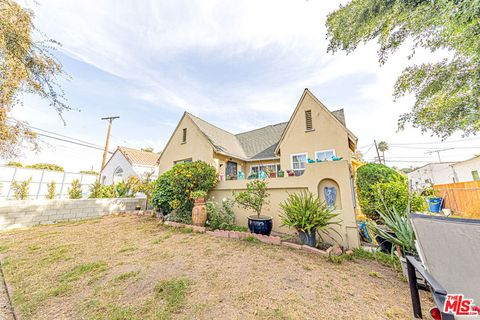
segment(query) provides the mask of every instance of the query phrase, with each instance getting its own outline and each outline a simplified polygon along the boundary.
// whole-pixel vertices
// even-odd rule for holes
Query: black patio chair
[[[476,305],[480,305],[480,220],[455,218],[417,214],[410,215],[416,238],[416,245],[419,257],[407,256],[407,269],[414,317],[422,319],[422,313],[419,292],[420,287],[417,282],[418,273],[423,277],[427,285],[427,289],[431,292],[441,320],[456,319],[453,314],[444,312],[444,305],[448,294],[462,294],[467,298],[472,299]]]

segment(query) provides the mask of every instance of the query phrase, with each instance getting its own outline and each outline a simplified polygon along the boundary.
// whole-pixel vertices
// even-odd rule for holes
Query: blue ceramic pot
[[[313,229],[309,232],[299,231],[299,236],[301,243],[312,247],[316,247],[316,229]]]
[[[433,213],[439,213],[441,210],[442,204],[442,200],[444,200],[440,197],[434,197],[436,198],[431,198],[427,199],[427,202],[429,207],[429,211]]]
[[[248,227],[250,231],[250,232],[258,234],[266,235],[270,235],[272,228],[273,224],[272,223],[272,218],[268,216],[262,216],[258,217],[257,215],[253,215],[248,217]]]

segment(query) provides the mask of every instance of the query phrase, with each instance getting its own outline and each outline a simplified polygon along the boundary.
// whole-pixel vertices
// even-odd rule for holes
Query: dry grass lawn
[[[409,319],[411,314],[407,283],[394,271],[373,261],[367,260],[346,261],[341,264],[333,264],[323,257],[282,247],[249,242],[214,238],[203,234],[194,234],[160,225],[154,218],[127,216],[113,216],[100,219],[36,227],[25,230],[0,233],[0,249],[4,257],[3,265],[6,281],[13,292],[13,305],[21,319]]]

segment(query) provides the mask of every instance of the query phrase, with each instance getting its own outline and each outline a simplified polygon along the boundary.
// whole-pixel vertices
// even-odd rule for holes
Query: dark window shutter
[[[307,132],[308,131],[313,129],[312,121],[312,117],[311,110],[307,110],[306,112],[305,110],[306,127]]]
[[[187,128],[184,128],[183,131],[182,142],[185,143],[187,139]]]

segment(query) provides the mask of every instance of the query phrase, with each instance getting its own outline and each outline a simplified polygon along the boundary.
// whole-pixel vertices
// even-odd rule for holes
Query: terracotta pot
[[[205,226],[206,218],[207,220],[207,215],[205,203],[205,199],[203,198],[199,198],[195,199],[195,204],[192,210],[192,221],[193,225],[198,226]]]

